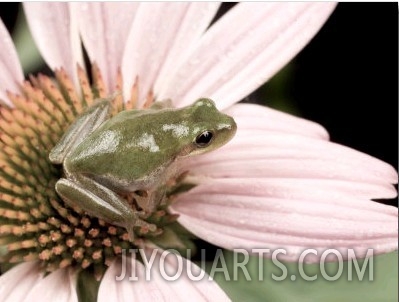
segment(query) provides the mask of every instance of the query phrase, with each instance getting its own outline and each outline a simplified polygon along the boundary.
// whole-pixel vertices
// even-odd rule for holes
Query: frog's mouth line
[[[176,222],[177,216],[169,213],[167,207],[173,200],[175,195],[190,190],[194,186],[183,182],[185,174],[171,180],[165,198],[153,212],[148,214],[145,220],[157,226],[155,231],[137,228],[135,241],[130,243],[125,229],[89,216],[80,209],[66,206],[56,193],[54,188],[56,181],[63,175],[62,166],[51,164],[48,158],[49,152],[60,138],[65,130],[83,109],[93,103],[96,98],[103,98],[107,96],[98,68],[93,67],[93,84],[91,85],[83,69],[78,69],[81,92],[75,91],[73,83],[63,70],[55,71],[55,80],[43,75],[32,77],[21,86],[23,93],[19,95],[9,93],[9,97],[12,101],[15,108],[0,106],[0,160],[1,164],[0,175],[0,255],[1,267],[3,271],[20,262],[37,260],[41,262],[43,269],[48,272],[68,266],[92,270],[97,279],[101,278],[106,269],[121,253],[123,249],[142,247],[148,240],[161,247],[185,250],[187,246],[192,246],[191,240],[192,236]],[[137,100],[133,98],[124,103],[120,92],[114,95],[114,113],[133,108]],[[153,95],[149,94],[145,106],[149,107],[154,101]],[[131,197],[125,196],[136,208],[140,206]],[[116,90],[121,91],[120,81]],[[132,89],[133,93],[137,88],[137,84]]]

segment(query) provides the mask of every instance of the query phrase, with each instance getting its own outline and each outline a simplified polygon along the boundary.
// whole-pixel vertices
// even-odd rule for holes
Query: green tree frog
[[[154,103],[151,108],[144,110],[127,110],[110,117],[112,102],[108,99],[99,99],[76,119],[50,153],[49,158],[52,164],[63,164],[64,178],[59,179],[55,186],[57,192],[67,205],[77,205],[90,215],[102,219],[107,222],[126,228],[130,239],[134,241],[134,227],[146,227],[154,231],[157,227],[142,220],[160,204],[165,192],[165,183],[172,177],[177,176],[177,165],[180,159],[200,154],[217,149],[228,142],[236,133],[236,124],[233,118],[218,111],[211,99],[201,98],[191,105],[183,108],[171,108],[168,101]],[[123,194],[133,194],[138,207],[134,207],[126,198],[122,198]]]

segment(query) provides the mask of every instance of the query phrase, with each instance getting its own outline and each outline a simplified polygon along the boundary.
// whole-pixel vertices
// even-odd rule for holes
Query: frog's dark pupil
[[[198,147],[204,147],[208,145],[211,141],[213,136],[212,132],[208,131],[204,131],[199,135],[197,136],[196,141],[195,141]]]

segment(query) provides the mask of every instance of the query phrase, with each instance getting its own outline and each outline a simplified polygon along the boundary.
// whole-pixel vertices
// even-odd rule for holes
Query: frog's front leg
[[[139,219],[142,213],[132,208],[128,202],[109,189],[91,179],[80,175],[78,175],[70,179],[61,178],[56,184],[56,191],[69,206],[78,206],[88,213],[88,214],[113,224],[124,227],[128,232],[130,241],[134,241],[134,227],[145,227],[152,231],[156,231],[156,226]]]

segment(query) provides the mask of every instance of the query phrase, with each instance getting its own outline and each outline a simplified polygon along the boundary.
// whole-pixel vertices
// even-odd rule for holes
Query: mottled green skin
[[[66,203],[79,205],[90,214],[112,223],[126,227],[133,240],[133,227],[147,225],[137,217],[142,214],[131,208],[127,201],[119,197],[116,193],[132,193],[139,190],[148,192],[146,197],[136,196],[136,200],[145,212],[150,212],[156,207],[164,183],[176,173],[175,164],[182,158],[215,150],[229,141],[236,133],[236,125],[233,119],[217,110],[213,102],[208,99],[200,99],[192,105],[179,109],[165,108],[167,103],[158,103],[150,109],[124,111],[108,119],[111,103],[107,100],[100,100],[78,118],[50,153],[49,158],[54,164],[63,164],[65,176],[56,183],[56,190]],[[196,143],[196,137],[205,131],[212,131],[213,137],[209,145],[199,147]]]
[[[232,118],[218,111],[212,102],[208,100],[201,100],[191,106],[180,109],[142,110],[124,111],[105,122],[91,134],[73,151],[65,158],[64,167],[71,173],[82,173],[101,182],[115,189],[123,191],[132,191],[140,189],[150,189],[163,182],[165,177],[169,177],[171,164],[180,157],[207,152],[216,149],[228,141],[235,133],[235,124]],[[211,130],[214,134],[213,142],[207,148],[197,148],[194,142],[196,137],[206,130]]]

